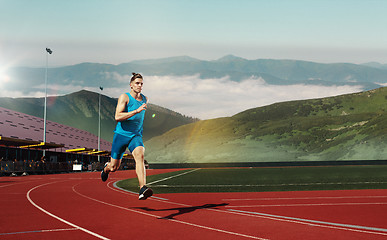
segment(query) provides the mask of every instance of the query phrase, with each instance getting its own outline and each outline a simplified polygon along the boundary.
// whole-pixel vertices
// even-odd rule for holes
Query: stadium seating
[[[43,137],[44,119],[26,114],[14,111],[0,107],[0,136],[28,140],[38,141],[43,142]],[[64,147],[58,151],[64,152],[69,149],[80,148],[87,148],[98,149],[98,136],[95,135],[80,129],[75,128],[50,121],[46,121],[46,143],[64,144]],[[107,151],[111,151],[111,143],[102,139],[101,138],[100,145],[101,150]]]

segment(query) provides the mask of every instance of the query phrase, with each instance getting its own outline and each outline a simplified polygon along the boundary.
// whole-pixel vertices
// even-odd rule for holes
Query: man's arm
[[[124,112],[128,103],[129,103],[129,98],[126,94],[122,94],[119,98],[117,104],[115,116],[115,120],[118,121],[123,121],[131,117],[145,109],[146,109],[146,104],[144,104],[137,109],[133,111],[129,112]]]

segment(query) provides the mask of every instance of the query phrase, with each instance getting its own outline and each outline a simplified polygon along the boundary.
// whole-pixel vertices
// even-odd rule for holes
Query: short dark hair
[[[133,75],[130,82],[134,81],[136,78],[140,78],[143,79],[142,75],[141,74],[132,72],[132,76]]]

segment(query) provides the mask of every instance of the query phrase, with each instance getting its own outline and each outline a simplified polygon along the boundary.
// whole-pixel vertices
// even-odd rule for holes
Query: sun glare
[[[6,71],[6,68],[5,67],[1,67],[0,70],[0,85],[3,89],[3,86],[10,81],[10,78]]]

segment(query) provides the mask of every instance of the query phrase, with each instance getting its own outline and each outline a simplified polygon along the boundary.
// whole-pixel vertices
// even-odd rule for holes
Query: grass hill
[[[147,147],[146,158],[149,162],[157,163],[190,162],[223,162],[296,161],[353,160],[378,160],[387,158],[387,113],[387,88],[381,88],[359,93],[319,99],[285,102],[248,110],[230,117],[200,121],[173,129],[160,136],[151,139],[145,143]]]
[[[55,97],[48,97],[47,104],[47,119],[62,124],[85,130],[96,135],[98,134],[98,120],[99,94],[89,91],[84,90],[67,95]],[[145,117],[144,124],[144,140],[160,135],[171,129],[197,120],[180,114],[162,107],[153,104],[149,104]],[[16,111],[32,115],[38,117],[43,118],[44,104],[44,98],[0,98],[0,106]],[[113,137],[113,133],[116,123],[114,116],[117,103],[117,99],[101,95],[101,138],[111,142]],[[151,116],[155,113],[154,117]]]
[[[372,90],[358,93],[326,98],[278,103],[262,107],[250,109],[230,117],[199,121],[156,105],[150,104],[146,113],[144,125],[144,138],[147,149],[146,158],[150,163],[217,162],[249,162],[349,160],[378,160],[387,158],[387,116],[386,112],[387,104],[387,88],[379,88]],[[98,128],[98,100],[99,94],[83,90],[69,95],[48,98],[48,120],[78,128],[97,134]],[[43,117],[44,98],[0,98],[0,106],[39,117]],[[101,101],[102,138],[111,142],[116,122],[113,118],[117,100],[103,95]]]

